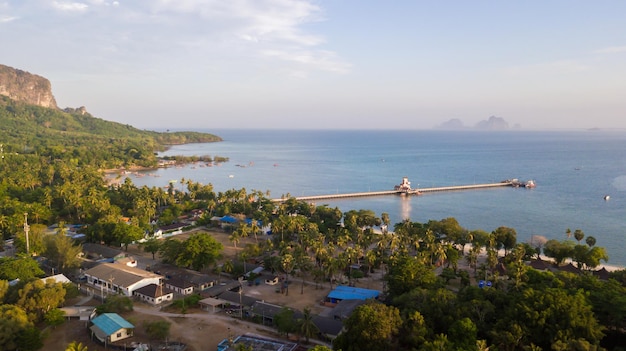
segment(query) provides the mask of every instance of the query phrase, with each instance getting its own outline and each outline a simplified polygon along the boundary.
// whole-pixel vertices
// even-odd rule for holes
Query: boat
[[[610,196],[609,195],[605,195],[604,198],[605,202],[606,201],[610,200]]]

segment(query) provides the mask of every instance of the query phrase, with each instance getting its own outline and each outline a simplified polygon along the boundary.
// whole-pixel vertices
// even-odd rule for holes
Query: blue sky
[[[0,63],[38,74],[50,79],[57,102],[62,107],[85,106],[94,116],[147,129],[214,128],[429,129],[455,117],[470,126],[493,115],[526,129],[581,128],[626,128],[626,1],[577,1],[426,1],[314,0],[78,0],[74,1],[0,0]]]

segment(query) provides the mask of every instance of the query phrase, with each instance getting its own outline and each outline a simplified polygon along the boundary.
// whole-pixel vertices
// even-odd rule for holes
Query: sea
[[[171,180],[179,190],[184,190],[182,179],[213,185],[215,192],[244,188],[249,191],[269,192],[269,198],[390,190],[407,176],[413,188],[422,188],[499,182],[507,179],[534,180],[537,186],[533,189],[508,187],[423,194],[419,196],[380,196],[318,201],[317,205],[337,207],[342,211],[369,209],[379,215],[389,213],[392,224],[408,219],[417,223],[453,217],[467,230],[481,229],[490,232],[501,226],[515,228],[518,242],[529,242],[535,234],[550,239],[567,240],[566,231],[580,229],[588,236],[595,236],[598,246],[606,247],[609,257],[608,266],[626,267],[626,131],[508,131],[362,130],[265,130],[226,129],[222,130],[196,130],[216,134],[223,138],[223,142],[179,145],[172,147],[160,155],[202,155],[227,157],[229,162],[212,166],[202,163],[146,171],[128,175],[136,185],[166,187]]]

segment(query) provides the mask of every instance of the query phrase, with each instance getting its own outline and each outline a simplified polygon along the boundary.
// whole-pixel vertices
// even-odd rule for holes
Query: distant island
[[[513,128],[510,128],[509,123],[501,117],[491,116],[487,120],[483,120],[477,123],[473,126],[467,126],[459,119],[454,118],[447,121],[436,127],[436,129],[443,130],[472,130],[495,131],[503,131],[513,129],[519,129],[521,128],[519,124],[514,125]]]

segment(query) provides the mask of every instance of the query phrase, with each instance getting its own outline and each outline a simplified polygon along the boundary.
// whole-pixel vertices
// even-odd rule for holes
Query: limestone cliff
[[[43,77],[27,72],[0,64],[0,95],[4,95],[14,100],[49,108],[58,108],[51,90],[51,85],[50,81]]]

